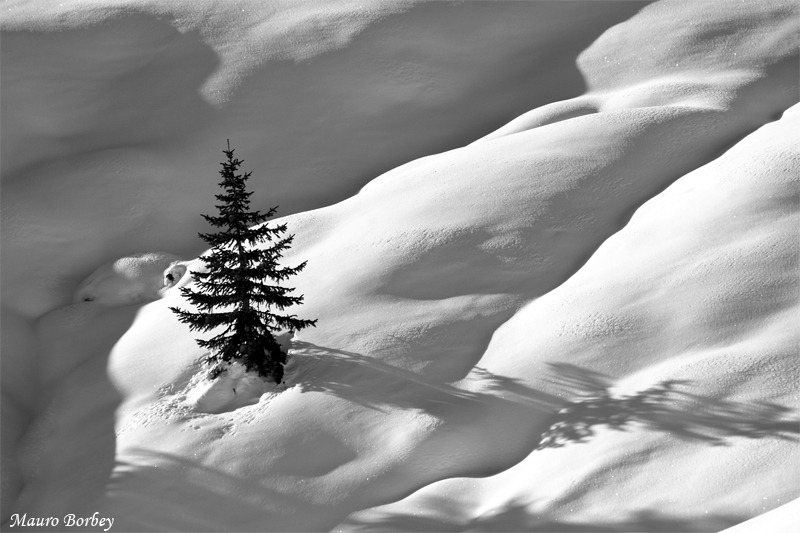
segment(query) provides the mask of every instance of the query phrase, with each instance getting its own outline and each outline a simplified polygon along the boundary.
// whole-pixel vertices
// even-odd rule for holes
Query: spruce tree
[[[264,213],[249,210],[251,192],[246,191],[246,183],[252,172],[237,174],[242,161],[235,158],[228,142],[228,149],[223,151],[227,158],[222,165],[220,186],[225,192],[214,197],[221,202],[218,216],[202,215],[212,226],[223,229],[216,233],[199,233],[200,238],[213,247],[210,253],[200,257],[207,268],[205,272],[194,272],[196,291],[185,287],[180,291],[199,311],[192,312],[172,307],[181,322],[189,324],[191,330],[207,331],[225,325],[224,330],[209,340],[197,339],[196,344],[211,351],[205,362],[211,367],[210,377],[215,378],[226,369],[223,362],[239,361],[249,370],[281,383],[286,355],[271,333],[280,330],[299,330],[316,324],[316,320],[300,320],[294,315],[278,314],[286,308],[303,302],[303,296],[289,295],[295,289],[283,287],[278,284],[299,272],[307,265],[305,261],[294,267],[280,267],[277,262],[292,243],[294,235],[282,236],[287,230],[286,224],[275,225],[261,224],[274,215],[277,206]],[[257,247],[264,242],[267,246]]]

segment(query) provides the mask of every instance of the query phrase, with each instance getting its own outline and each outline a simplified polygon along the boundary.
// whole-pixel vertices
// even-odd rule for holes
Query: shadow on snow
[[[635,424],[643,426],[647,429],[666,432],[683,439],[701,441],[716,446],[728,445],[728,438],[739,437],[755,439],[768,437],[796,441],[800,430],[800,420],[787,418],[792,410],[788,407],[766,402],[747,403],[704,396],[688,391],[691,381],[675,380],[664,380],[646,389],[627,395],[614,395],[611,380],[608,376],[566,363],[550,364],[555,382],[573,398],[553,416],[549,429],[544,433],[537,449],[560,447],[572,442],[585,442],[594,435],[597,427],[604,426],[623,431]]]

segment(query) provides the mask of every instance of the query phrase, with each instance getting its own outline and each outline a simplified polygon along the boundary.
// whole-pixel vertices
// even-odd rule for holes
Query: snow
[[[780,531],[798,519],[798,254],[798,7],[796,2],[370,2],[73,2],[3,5],[2,516],[5,531],[13,513],[37,517],[98,516],[115,518],[112,531],[492,531],[503,530]],[[201,266],[197,231],[208,231],[198,213],[210,213],[225,138],[253,172],[254,208],[281,204],[280,215],[296,238],[285,264],[309,263],[290,283],[306,303],[290,311],[319,325],[278,339],[290,353],[283,384],[266,383],[235,364],[214,381],[208,379],[197,337],[168,308],[189,306],[180,293]]]
[[[758,531],[770,531],[776,533],[788,533],[792,531],[796,522],[800,500],[795,500],[778,508],[740,524],[724,530],[724,533],[752,533]]]
[[[613,415],[630,417],[626,432],[614,432],[595,422],[594,436],[583,443],[568,438],[565,446],[537,451],[499,474],[481,479],[453,478],[425,487],[400,502],[357,514],[343,531],[384,522],[387,530],[406,519],[415,531],[445,528],[497,528],[511,520],[520,530],[558,522],[612,528],[632,523],[652,509],[675,522],[668,531],[689,523],[706,530],[735,523],[743,513],[754,514],[796,498],[799,467],[796,456],[797,420],[758,402],[797,407],[797,324],[796,172],[780,164],[784,155],[797,147],[800,106],[794,106],[779,121],[762,127],[712,162],[686,175],[640,208],[624,228],[606,241],[577,273],[557,288],[525,306],[496,330],[476,369],[514,382],[520,390],[577,398],[595,389],[611,388],[618,401],[605,405],[607,420]],[[619,397],[644,391],[668,380],[684,381],[683,393],[666,397],[643,395],[651,403],[625,411]],[[582,419],[591,421],[590,401],[573,404]],[[442,509],[436,502],[446,500],[470,502],[460,507]],[[753,499],[754,487],[770,487],[769,493]],[[755,449],[760,460],[775,468],[753,465]],[[657,490],[647,489],[658,479]]]
[[[110,305],[132,305],[161,298],[165,291],[176,286],[186,276],[187,268],[174,254],[150,252],[121,258],[104,264],[87,277],[77,288],[73,300],[77,302],[94,302]]]
[[[465,145],[532,107],[581,94],[585,84],[575,65],[575,57],[608,27],[633,15],[642,5],[637,2],[584,3],[510,2],[499,10],[489,2],[415,4],[399,1],[256,2],[203,0],[47,1],[33,3],[13,0],[4,3],[2,24],[3,100],[2,134],[4,297],[6,307],[32,319],[71,300],[74,287],[102,263],[135,253],[161,250],[191,258],[204,251],[196,233],[209,229],[199,214],[213,211],[221,152],[227,138],[253,174],[254,205],[266,209],[278,204],[281,216],[322,207],[350,197],[375,176],[413,159]],[[543,68],[553,69],[552,79],[538,74]],[[576,36],[560,31],[574,25]]]

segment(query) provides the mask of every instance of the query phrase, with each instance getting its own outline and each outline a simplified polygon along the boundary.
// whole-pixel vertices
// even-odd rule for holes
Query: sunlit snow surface
[[[2,509],[5,531],[10,516],[114,516],[114,531],[717,531],[787,531],[798,518],[800,410],[798,342],[798,189],[800,138],[797,1],[679,1],[675,2],[257,3],[247,2],[5,3],[3,20]],[[168,307],[189,307],[178,289],[192,284],[204,214],[211,211],[225,138],[253,173],[254,207],[278,205],[295,239],[286,264],[309,263],[291,282],[306,303],[293,311],[319,326],[279,337],[290,353],[283,385],[269,384],[234,367],[212,383],[199,363],[204,354]]]

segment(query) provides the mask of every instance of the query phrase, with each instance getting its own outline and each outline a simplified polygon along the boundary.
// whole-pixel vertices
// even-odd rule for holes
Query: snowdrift
[[[107,10],[78,3],[33,12],[26,4],[13,5],[3,38],[3,520],[15,513],[115,517],[114,531],[599,531],[718,531],[775,509],[778,523],[796,517],[798,486],[797,234],[800,116],[796,2],[657,2],[426,3],[334,4],[217,7],[200,3],[138,4]],[[198,264],[191,239],[213,195],[214,144],[228,135],[253,176],[254,206],[286,198],[286,222],[296,238],[286,264],[309,263],[291,283],[307,300],[296,312],[319,326],[282,339],[291,354],[283,385],[266,384],[235,371],[216,383],[204,381],[194,334],[171,313]],[[61,55],[34,69],[26,59],[59,48]],[[36,106],[53,93],[64,108]],[[117,105],[134,94],[143,107]],[[6,103],[19,102],[7,122]],[[25,148],[35,138],[43,152]]]

